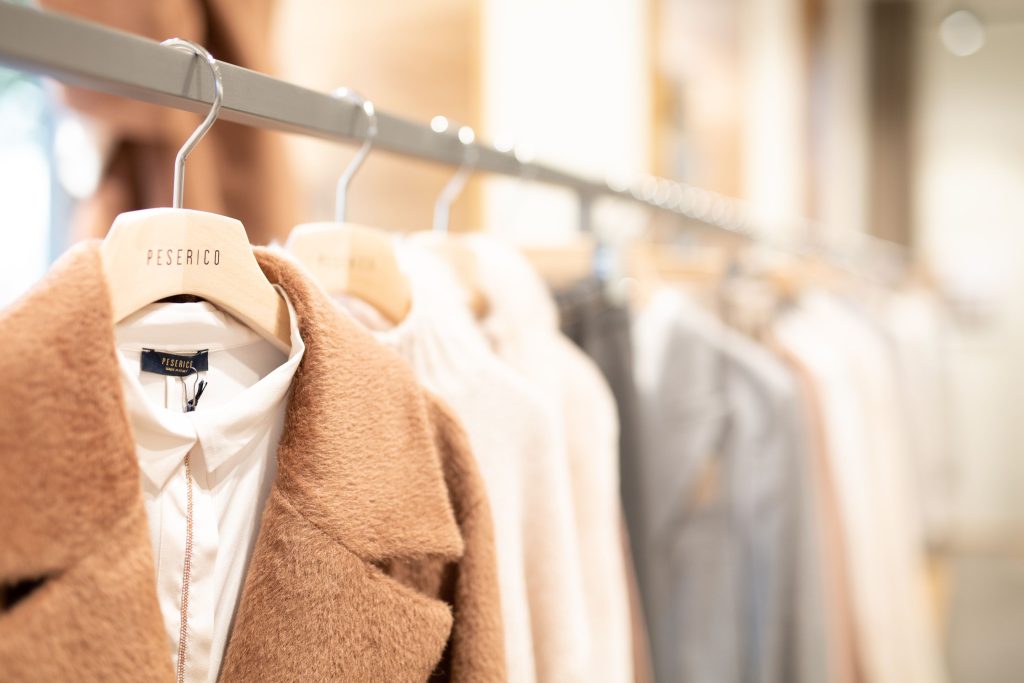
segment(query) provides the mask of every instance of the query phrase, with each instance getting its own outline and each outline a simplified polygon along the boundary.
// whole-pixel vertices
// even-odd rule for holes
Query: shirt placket
[[[201,446],[198,442],[189,453],[189,468],[191,476],[192,506],[191,524],[192,532],[192,542],[191,553],[184,553],[180,572],[183,579],[186,573],[184,564],[188,562],[188,583],[182,582],[182,598],[178,605],[186,603],[187,609],[182,610],[183,620],[184,647],[179,643],[179,652],[185,652],[184,680],[193,683],[204,683],[215,680],[216,673],[210,670],[216,599],[214,584],[214,573],[219,536],[206,465],[202,455]]]
[[[162,504],[160,544],[157,579],[161,594],[177,596],[173,604],[174,614],[164,614],[165,623],[179,623],[177,631],[169,634],[177,682],[206,683],[215,679],[215,672],[210,673],[210,668],[215,600],[213,578],[218,542],[218,533],[205,463],[195,427],[196,440],[175,472],[167,482]],[[181,381],[175,377],[166,377],[165,405],[170,410],[182,409],[184,402]]]

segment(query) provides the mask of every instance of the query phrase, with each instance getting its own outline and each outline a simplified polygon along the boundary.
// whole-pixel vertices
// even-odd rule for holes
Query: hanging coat
[[[421,389],[402,362],[338,312],[324,294],[288,260],[259,248],[255,254],[270,281],[283,287],[294,306],[307,351],[293,381],[278,453],[278,471],[267,502],[221,669],[220,681],[425,681],[501,681],[505,679],[502,629],[489,505],[462,429],[445,408]],[[173,682],[174,674],[155,587],[155,570],[133,436],[126,418],[114,341],[114,323],[97,241],[74,247],[29,294],[0,317],[0,416],[0,681]]]

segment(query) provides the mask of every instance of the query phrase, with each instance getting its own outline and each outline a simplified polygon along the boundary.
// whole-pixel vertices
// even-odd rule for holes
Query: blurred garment
[[[516,683],[538,680],[533,641],[537,639],[543,656],[559,636],[541,628],[571,628],[579,624],[561,621],[563,605],[580,607],[583,601],[572,494],[565,454],[556,440],[555,426],[532,387],[493,353],[462,301],[460,288],[446,266],[427,255],[407,250],[401,254],[402,267],[412,284],[412,307],[402,321],[394,326],[367,303],[350,297],[337,298],[343,309],[372,331],[379,342],[399,353],[411,366],[418,380],[430,391],[446,401],[464,425],[489,496],[494,524],[509,681]]]
[[[613,301],[607,292],[604,284],[598,278],[588,278],[554,292],[562,332],[588,354],[604,375],[615,399],[619,423],[619,444],[623,492],[631,490],[633,486],[629,464],[639,454],[640,444],[631,332],[631,314],[627,306]]]
[[[939,546],[948,538],[953,511],[955,470],[950,426],[953,422],[949,402],[949,379],[946,358],[947,324],[940,301],[934,293],[921,287],[896,290],[888,296],[879,317],[880,330],[885,334],[893,351],[901,396],[903,400],[919,503],[919,513],[925,540],[932,546]]]
[[[810,370],[771,335],[771,348],[793,369],[806,403],[806,421],[810,435],[809,462],[811,485],[809,506],[801,523],[810,525],[807,532],[814,535],[815,542],[808,544],[811,555],[804,560],[820,565],[822,600],[819,620],[813,614],[804,619],[802,637],[808,642],[821,642],[828,683],[858,683],[864,679],[857,643],[850,589],[848,557],[830,460],[822,404]],[[822,630],[815,639],[809,630],[816,626]]]
[[[774,336],[810,372],[821,406],[831,470],[835,484],[847,552],[856,637],[865,679],[873,683],[933,683],[945,680],[940,647],[925,593],[924,573],[907,447],[896,385],[896,371],[882,339],[846,302],[819,292],[803,293],[798,306],[787,312],[775,325]]]
[[[612,300],[604,283],[596,277],[590,277],[560,288],[554,292],[562,332],[573,341],[595,362],[607,381],[615,399],[619,422],[620,490],[624,500],[638,498],[635,461],[642,456],[633,363],[631,314],[627,306]],[[630,537],[639,530],[639,520],[630,517],[636,506],[624,510],[626,528],[623,539],[627,568],[633,636],[633,662],[635,681],[652,681],[653,674],[645,618],[636,577],[636,567],[643,564],[644,556],[634,551]]]
[[[544,399],[548,410],[558,424],[571,475],[585,602],[579,631],[559,635],[576,641],[565,644],[582,657],[579,670],[572,670],[573,679],[550,675],[541,680],[632,681],[633,675],[630,614],[626,568],[621,541],[621,503],[618,478],[618,428],[615,403],[607,384],[595,364],[559,331],[555,303],[541,279],[526,259],[512,248],[480,235],[468,240],[479,262],[480,286],[491,308],[481,322],[499,356],[525,377]],[[554,663],[549,672],[554,675],[569,661]]]
[[[635,564],[633,560],[635,551],[628,536],[628,532],[623,518],[623,532],[622,536],[623,554],[625,559],[628,585],[633,658],[632,662],[634,683],[654,683],[654,677],[653,662],[651,658],[650,644],[642,598],[640,591]]]
[[[803,467],[807,437],[801,422],[799,395],[790,374],[769,352],[690,303],[681,292],[661,290],[639,316],[635,326],[637,381],[646,439],[643,459],[639,462],[641,494],[637,500],[625,500],[626,506],[640,506],[644,528],[634,542],[647,559],[640,583],[644,594],[657,680],[705,683],[826,681],[820,642],[800,639],[814,629],[797,627],[801,619],[821,612],[818,578],[808,577],[811,536],[801,527],[810,485]]]
[[[69,105],[94,119],[111,138],[103,175],[95,195],[83,205],[75,228],[76,238],[104,236],[118,213],[140,209],[170,206],[175,155],[203,116],[67,86],[62,90]],[[264,244],[275,238],[283,238],[298,219],[287,155],[278,133],[219,120],[187,159],[185,207],[239,218],[254,244]],[[177,36],[203,45],[216,59],[266,73],[274,73],[268,44],[275,5],[274,0],[164,0],[160,2],[119,2],[115,0],[42,0],[41,6],[160,41]],[[195,61],[199,79],[210,79],[206,62]]]

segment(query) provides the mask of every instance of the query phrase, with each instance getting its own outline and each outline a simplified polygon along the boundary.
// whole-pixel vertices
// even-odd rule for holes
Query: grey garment
[[[809,622],[818,611],[806,601],[820,603],[819,580],[806,574],[813,569],[804,505],[809,505],[808,446],[796,384],[785,367],[766,350],[670,292],[660,294],[636,323],[639,412],[644,436],[643,456],[636,463],[639,494],[624,504],[637,508],[641,527],[633,541],[643,559],[640,582],[648,618],[657,681],[664,683],[808,683],[827,680],[821,642],[807,641]]]

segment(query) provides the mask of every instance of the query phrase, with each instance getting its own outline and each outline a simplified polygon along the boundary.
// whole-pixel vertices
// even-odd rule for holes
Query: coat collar
[[[269,281],[285,288],[295,308],[307,352],[295,376],[279,451],[279,467],[275,486],[308,520],[367,562],[427,555],[460,556],[463,544],[450,506],[423,391],[405,364],[344,315],[339,314],[334,304],[292,261],[267,249],[253,249]]]
[[[447,609],[381,574],[375,567],[416,559],[455,560],[464,550],[448,496],[426,398],[405,366],[346,317],[338,314],[329,299],[287,258],[256,247],[257,260],[270,281],[289,293],[307,350],[294,379],[278,454],[278,471],[245,584],[224,671],[245,671],[233,651],[273,650],[261,611],[274,608],[264,590],[284,584],[315,601],[332,584],[343,586],[345,596],[328,589],[329,597],[351,601],[344,612],[357,621],[344,627],[378,645],[374,656],[390,657],[394,665],[418,669],[438,659],[452,621]],[[12,388],[0,402],[10,416],[0,428],[0,442],[7,451],[0,460],[0,480],[18,485],[0,487],[0,506],[12,532],[0,557],[0,583],[64,573],[109,539],[121,520],[141,514],[140,475],[120,387],[110,304],[97,241],[78,244],[57,262],[43,281],[0,319],[0,374]],[[316,631],[314,620],[328,617],[299,611],[288,615],[273,636],[280,639]],[[368,656],[365,649],[342,654],[328,646],[304,653],[303,657],[322,657],[322,671],[343,671],[346,657]],[[410,635],[415,642],[429,642],[428,652],[407,652],[411,642],[388,632],[389,622],[423,623],[428,632]],[[371,634],[358,633],[364,616]]]

